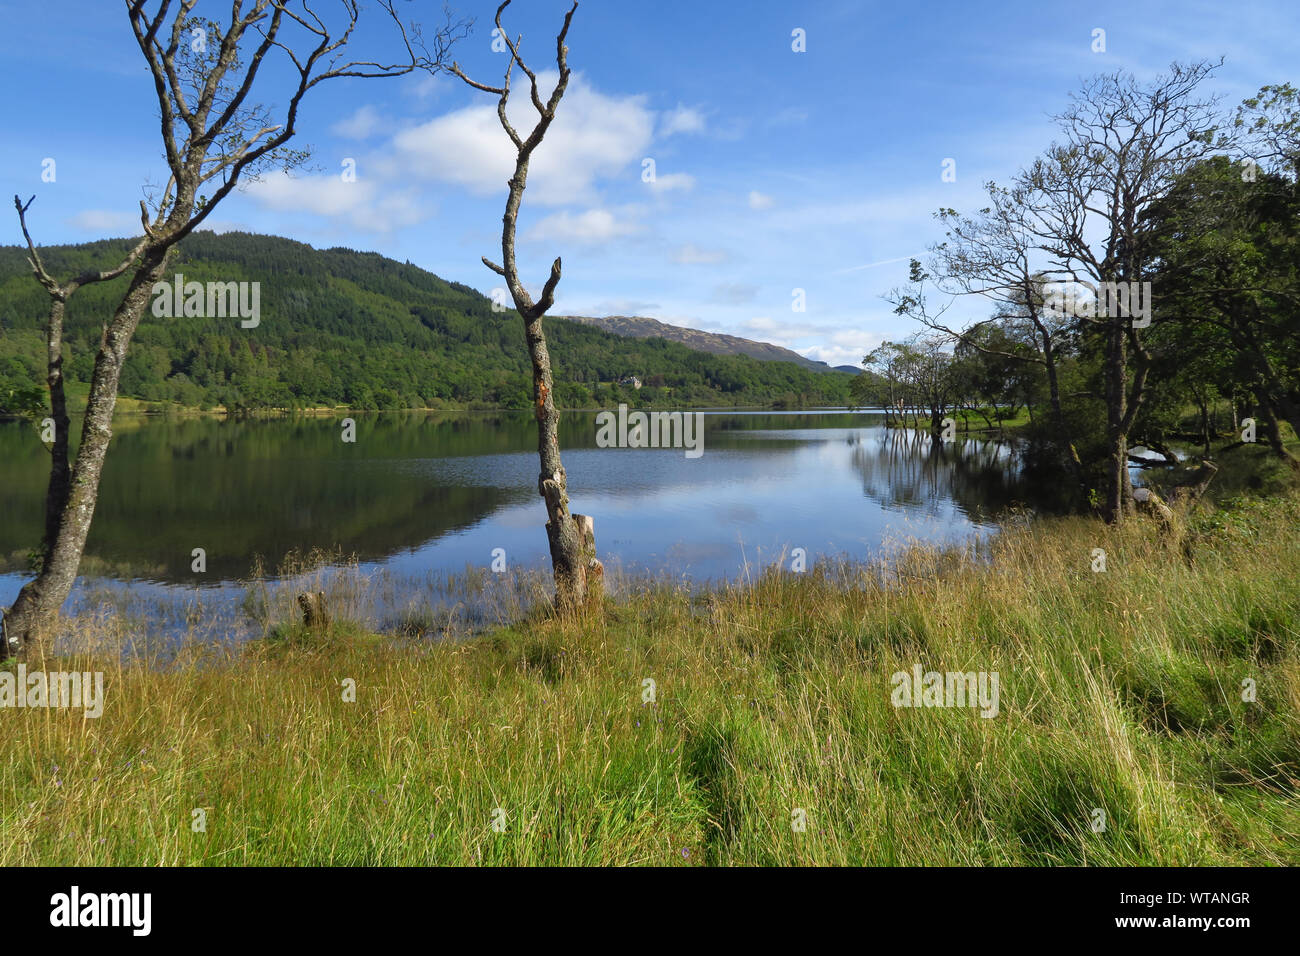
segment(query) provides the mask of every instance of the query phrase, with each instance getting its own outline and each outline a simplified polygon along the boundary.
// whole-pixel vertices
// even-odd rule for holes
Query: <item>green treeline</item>
[[[531,402],[531,374],[520,321],[515,311],[493,312],[490,301],[473,289],[379,255],[340,248],[318,250],[293,240],[253,234],[199,232],[184,240],[168,274],[182,273],[186,282],[260,282],[260,322],[256,328],[242,329],[238,317],[168,318],[147,315],[135,335],[121,381],[121,394],[148,401],[239,410],[347,405],[359,409],[466,407],[527,408]],[[618,404],[737,405],[844,404],[851,375],[805,371],[794,364],[706,354],[660,339],[631,339],[556,318],[546,324],[555,371],[557,400],[561,407],[578,408]],[[43,332],[49,301],[30,273],[24,248],[0,247],[0,413],[34,412],[45,406]],[[72,384],[89,382],[101,326],[122,296],[124,280],[85,287],[69,302],[65,352],[66,372]],[[117,261],[129,247],[124,239],[42,249],[48,269],[62,277]],[[643,381],[641,390],[615,384],[630,375]]]
[[[971,214],[939,210],[946,237],[932,247],[926,265],[913,259],[908,285],[889,296],[897,314],[916,320],[921,330],[904,342],[885,342],[863,360],[870,374],[853,382],[854,403],[885,405],[898,423],[920,425],[941,436],[947,420],[978,415],[991,429],[1025,411],[1033,455],[1086,502],[1113,517],[1132,491],[1128,465],[1153,452],[1173,464],[1179,443],[1206,458],[1256,442],[1270,451],[1272,468],[1300,473],[1295,444],[1300,435],[1300,90],[1288,85],[1266,87],[1229,114],[1193,94],[1213,65],[1178,68],[1148,87],[1120,74],[1094,80],[1060,119],[1064,139],[1015,175],[1010,186],[986,184],[987,205]],[[960,297],[989,309],[986,317],[955,331],[942,315]]]

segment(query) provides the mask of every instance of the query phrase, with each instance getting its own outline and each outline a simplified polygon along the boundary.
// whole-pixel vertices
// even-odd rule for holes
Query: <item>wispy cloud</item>
[[[330,129],[334,134],[343,138],[360,140],[369,138],[386,128],[391,128],[391,123],[386,122],[374,107],[366,105],[361,107],[348,117],[334,124]]]
[[[922,252],[909,255],[881,260],[847,268],[836,270],[831,274],[836,275],[841,275],[853,273],[891,264],[908,261],[912,259],[922,259],[927,254]]]
[[[697,109],[686,107],[680,104],[675,109],[663,112],[660,116],[659,135],[665,137],[683,133],[702,133],[706,127],[706,122],[703,113]]]
[[[722,283],[715,286],[710,294],[709,301],[736,305],[748,303],[754,301],[759,291],[757,286],[751,284],[735,282],[737,283]]]
[[[670,173],[666,175],[656,175],[655,179],[645,184],[655,193],[664,193],[672,191],[689,191],[694,188],[696,181],[692,175],[684,173]]]
[[[673,262],[684,265],[713,264],[722,263],[728,259],[728,255],[725,251],[716,249],[706,249],[698,247],[691,243],[687,243],[673,251],[671,258]]]
[[[86,209],[68,218],[67,223],[75,229],[100,235],[134,236],[142,233],[139,215],[99,209]]]
[[[576,215],[566,210],[547,217],[538,222],[524,237],[529,241],[570,242],[581,244],[603,243],[619,237],[633,235],[645,228],[627,216],[616,216],[613,211],[603,208],[592,208]]]

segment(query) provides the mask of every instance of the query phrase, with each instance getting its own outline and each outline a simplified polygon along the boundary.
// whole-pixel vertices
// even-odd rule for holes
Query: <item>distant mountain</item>
[[[567,320],[594,326],[608,332],[631,338],[660,338],[680,343],[695,350],[717,355],[745,355],[759,360],[791,362],[812,371],[827,372],[834,370],[826,363],[809,359],[791,350],[774,345],[725,334],[708,332],[667,324],[649,317],[627,317],[623,316],[595,317],[563,316]]]
[[[833,367],[835,370],[857,375],[862,373],[864,369],[860,366],[852,365],[840,365]]]

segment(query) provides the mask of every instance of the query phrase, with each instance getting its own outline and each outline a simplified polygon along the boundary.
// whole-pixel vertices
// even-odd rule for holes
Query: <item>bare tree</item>
[[[1199,88],[1218,65],[1200,61],[1189,65],[1173,64],[1168,72],[1144,84],[1127,73],[1102,74],[1088,81],[1057,120],[1064,139],[1017,177],[1018,195],[1023,198],[1025,226],[1047,263],[1044,271],[1096,290],[1113,283],[1127,286],[1149,280],[1155,269],[1154,235],[1145,213],[1170,190],[1180,174],[1224,145],[1215,97],[1201,95]],[[1106,486],[1102,509],[1108,521],[1118,521],[1135,510],[1128,470],[1128,438],[1143,403],[1152,361],[1133,313],[1112,300],[1095,314],[1079,316],[1079,328],[1099,337],[1103,358],[1103,389],[1106,408]]]
[[[995,301],[994,316],[960,332],[939,321],[947,307],[931,312],[922,285],[930,276],[914,261],[910,289],[891,295],[897,311],[987,352],[971,333],[991,321],[1032,328],[1036,356],[999,355],[1042,365],[1046,371],[1054,425],[1065,447],[1067,467],[1082,489],[1083,471],[1063,414],[1057,371],[1061,344],[1083,335],[1099,343],[1102,356],[1102,389],[1106,410],[1106,490],[1102,508],[1108,520],[1117,521],[1135,509],[1127,465],[1129,437],[1147,394],[1147,379],[1153,363],[1129,300],[1129,290],[1153,276],[1157,265],[1156,238],[1148,213],[1173,187],[1182,173],[1225,145],[1214,98],[1200,95],[1199,87],[1217,65],[1203,62],[1174,66],[1147,84],[1124,72],[1100,75],[1087,82],[1056,120],[1063,138],[1018,175],[1010,190],[988,185],[990,204],[974,216],[963,217],[948,208],[938,214],[948,228],[947,239],[932,249],[931,267],[938,289],[949,296],[976,295]],[[1058,306],[1075,295],[1088,307],[1063,312]],[[1061,286],[1046,295],[1047,283]],[[1123,296],[1108,293],[1120,286]]]
[[[1082,465],[1063,411],[1059,379],[1059,360],[1070,331],[1044,300],[1043,285],[1053,277],[1039,268],[1034,237],[1030,233],[1028,217],[1036,205],[1034,193],[1024,187],[1008,189],[987,183],[988,205],[972,216],[962,216],[952,209],[942,209],[937,215],[947,228],[946,239],[932,248],[929,269],[939,290],[951,296],[973,296],[989,300],[995,306],[993,316],[957,332],[927,313],[922,285],[930,276],[914,264],[911,275],[915,291],[907,301],[896,295],[893,299],[901,312],[961,340],[968,347],[1003,358],[1042,366],[1046,377],[1050,410],[1065,466],[1075,483],[1082,487]],[[1000,324],[1034,347],[1029,355],[990,348],[980,339],[979,331],[991,322]]]
[[[467,25],[447,22],[427,43],[419,27],[404,25],[391,0],[378,3],[395,25],[404,51],[402,61],[391,63],[343,58],[362,12],[358,0],[339,0],[334,18],[317,12],[311,0],[231,0],[227,22],[192,16],[199,0],[124,0],[128,21],[153,81],[168,179],[153,208],[141,200],[142,236],[122,264],[94,278],[97,282],[129,273],[127,289],[104,329],[95,360],[80,444],[73,466],[68,466],[67,417],[62,388],[61,322],[66,299],[88,276],[60,285],[45,270],[27,231],[26,207],[16,201],[35,275],[51,296],[48,344],[52,403],[57,430],[46,511],[46,534],[41,571],[23,587],[4,619],[4,636],[9,653],[19,654],[49,630],[73,585],[92,521],[116,403],[119,380],[129,344],[177,243],[199,226],[241,182],[271,168],[290,168],[303,164],[308,153],[286,146],[297,132],[299,109],[305,95],[326,79],[396,77],[420,68],[436,68]],[[290,78],[287,104],[278,120],[268,108],[250,99],[264,63],[283,56]]]
[[[534,301],[519,277],[515,249],[518,212],[527,183],[530,159],[550,127],[570,79],[565,40],[578,5],[576,0],[566,15],[556,41],[557,84],[545,100],[541,97],[536,73],[527,66],[519,53],[522,35],[511,40],[500,20],[512,0],[504,0],[496,11],[495,24],[510,53],[503,83],[498,87],[475,82],[454,62],[450,70],[473,88],[498,96],[497,110],[500,123],[516,150],[515,170],[508,184],[509,189],[503,220],[501,265],[483,257],[484,265],[504,279],[517,311],[522,318],[533,372],[534,415],[538,424],[539,477],[538,492],[544,498],[549,519],[546,526],[556,588],[556,606],[563,611],[577,610],[599,595],[604,572],[595,554],[592,518],[570,513],[566,474],[561,459],[558,433],[559,415],[554,403],[552,368],[541,319],[552,305],[561,273],[561,258],[555,258],[539,299]],[[529,97],[539,119],[525,137],[518,132],[507,117],[511,77],[516,64],[529,81]]]

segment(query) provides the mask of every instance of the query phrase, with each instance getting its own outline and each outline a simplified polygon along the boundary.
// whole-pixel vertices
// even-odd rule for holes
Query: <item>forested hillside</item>
[[[532,381],[520,321],[515,311],[493,313],[490,301],[475,290],[376,254],[337,248],[322,251],[289,239],[254,234],[197,232],[183,242],[168,274],[182,273],[186,282],[260,282],[260,321],[256,328],[242,328],[238,318],[145,318],[135,336],[122,378],[121,394],[137,398],[235,410],[346,405],[360,409],[478,406],[528,407]],[[808,371],[793,364],[705,354],[661,339],[630,339],[562,319],[546,320],[559,405],[574,408],[617,404],[744,405],[844,404],[850,377],[841,373]],[[0,413],[37,408],[44,402],[44,326],[48,298],[29,272],[25,248],[0,246]],[[124,280],[84,287],[69,303],[65,352],[69,379],[88,382],[101,326],[122,294]],[[47,268],[62,277],[117,261],[129,246],[124,239],[42,249]],[[641,379],[641,390],[615,384],[629,375]]]

